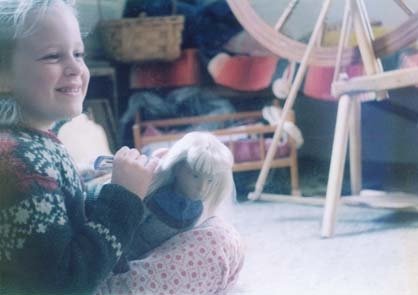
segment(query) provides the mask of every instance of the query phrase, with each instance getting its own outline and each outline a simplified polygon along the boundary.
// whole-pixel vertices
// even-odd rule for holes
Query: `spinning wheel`
[[[260,10],[254,3],[266,3],[269,1],[257,0],[226,0],[234,14],[245,29],[249,33],[261,44],[275,54],[281,57],[294,61],[301,62],[309,44],[295,38],[304,38],[303,34],[296,35],[289,27],[295,25],[300,28],[296,23],[304,17],[302,13],[318,13],[318,17],[313,31],[306,30],[306,34],[312,34],[311,40],[316,30],[320,36],[320,30],[326,23],[328,10],[334,10],[334,23],[342,20],[337,17],[344,17],[335,12],[335,10],[342,7],[332,6],[332,1],[323,1],[317,0],[313,1],[299,0],[275,1],[271,1],[265,6],[274,2],[281,2],[284,4],[269,8],[270,10],[277,11],[279,15],[281,8],[283,11],[276,21],[272,20],[269,22]],[[394,3],[393,7],[396,12],[396,7],[405,12],[405,19],[402,23],[395,22],[396,28],[386,33],[375,40],[371,40],[376,57],[381,57],[392,53],[406,47],[418,39],[418,3],[413,4],[414,0],[405,1],[399,0],[388,0],[384,1],[379,1],[380,4],[390,2]],[[311,49],[308,60],[308,64],[312,65],[327,66],[334,66],[336,62],[338,47],[327,47],[317,46]],[[360,58],[358,47],[349,48],[345,47],[341,57],[341,65],[347,65]],[[322,2],[322,11],[316,11],[321,3]],[[316,2],[319,5],[314,8],[312,2]],[[337,1],[339,6],[344,1]],[[307,24],[312,24],[308,20]],[[315,38],[315,43],[319,38]],[[283,3],[288,2],[287,6]]]
[[[387,97],[387,90],[418,84],[418,67],[414,68],[384,72],[379,58],[407,47],[418,39],[418,3],[414,0],[395,0],[377,1],[379,5],[391,5],[403,13],[404,19],[392,30],[375,39],[373,34],[367,8],[364,0],[334,1],[336,5],[344,4],[344,7],[332,6],[332,0],[316,1],[323,6],[313,7],[312,1],[292,0],[281,6],[281,15],[270,23],[261,17],[253,1],[245,0],[227,0],[231,9],[246,31],[265,47],[278,56],[301,63],[283,108],[282,119],[291,110],[308,65],[334,66],[335,70],[332,88],[334,96],[339,97],[339,102],[330,167],[322,228],[322,235],[327,238],[333,234],[337,207],[340,200],[344,166],[348,142],[350,136],[350,159],[351,189],[353,194],[359,194],[361,190],[361,157],[360,124],[361,98],[365,92],[369,98],[383,99]],[[305,4],[305,18],[319,8],[308,42],[301,41],[304,37],[294,38],[290,33],[292,17],[296,16],[298,6]],[[332,11],[337,8],[344,12],[340,15],[341,26],[338,47],[321,47],[319,41]],[[279,120],[270,148],[256,183],[255,191],[249,194],[249,199],[255,200],[260,198],[282,129],[284,120]],[[365,72],[365,76],[349,79],[339,72],[343,67],[357,61],[362,61]],[[353,47],[348,46],[348,40],[352,30],[358,45]],[[270,0],[269,4],[278,2]],[[286,199],[300,199],[294,197]],[[303,20],[304,15],[299,15]]]

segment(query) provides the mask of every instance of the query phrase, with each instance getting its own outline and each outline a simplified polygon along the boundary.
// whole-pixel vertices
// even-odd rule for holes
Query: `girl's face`
[[[182,196],[188,197],[192,199],[202,199],[208,190],[211,184],[212,180],[209,176],[195,171],[188,165],[186,161],[183,161],[177,164],[174,172],[176,177],[175,188]]]
[[[31,127],[43,130],[49,129],[54,121],[71,118],[81,113],[82,105],[87,89],[90,75],[84,61],[84,47],[81,37],[78,21],[70,9],[63,4],[58,2],[50,7],[29,36],[18,40],[12,64],[13,93],[21,108],[23,122]],[[35,19],[33,15],[29,17],[29,21]]]

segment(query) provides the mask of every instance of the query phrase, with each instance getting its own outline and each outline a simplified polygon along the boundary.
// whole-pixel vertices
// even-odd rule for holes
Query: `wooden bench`
[[[261,124],[255,122],[261,122],[263,117],[261,111],[250,111],[230,114],[197,116],[193,117],[186,117],[170,119],[141,121],[139,112],[136,113],[133,127],[133,135],[135,147],[141,149],[149,144],[167,142],[174,142],[183,136],[187,132],[179,131],[164,133],[153,135],[145,135],[146,128],[155,128],[159,130],[163,130],[169,128],[189,126],[204,123],[218,123],[221,127],[215,130],[210,130],[210,132],[218,136],[231,150],[234,155],[235,161],[233,171],[243,171],[258,170],[262,167],[272,135],[275,130],[276,126]],[[291,190],[292,195],[300,195],[296,144],[293,139],[289,136],[287,141],[278,145],[278,150],[274,159],[271,164],[271,168],[288,167],[290,170]],[[259,154],[250,159],[240,156],[240,150],[246,144],[250,144],[253,149],[252,154],[256,151]],[[228,122],[249,122],[250,123],[234,127],[226,127]],[[294,112],[290,112],[287,119],[292,122],[296,122]],[[248,139],[241,140],[236,137],[240,135]]]

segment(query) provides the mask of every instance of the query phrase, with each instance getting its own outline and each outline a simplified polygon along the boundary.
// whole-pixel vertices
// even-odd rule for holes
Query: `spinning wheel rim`
[[[307,48],[307,44],[291,38],[277,31],[263,20],[252,7],[249,0],[226,0],[233,13],[246,31],[250,34],[261,44],[277,56],[288,59],[293,61],[300,62]],[[418,39],[418,11],[411,15],[403,23],[393,30],[372,41],[373,47],[376,57],[380,57],[391,54],[411,44]],[[337,45],[332,47],[319,47],[313,48],[308,61],[308,65],[327,66],[334,66],[336,61],[337,51]],[[341,65],[346,65],[354,63],[360,59],[359,49],[356,47],[344,48],[341,58]]]

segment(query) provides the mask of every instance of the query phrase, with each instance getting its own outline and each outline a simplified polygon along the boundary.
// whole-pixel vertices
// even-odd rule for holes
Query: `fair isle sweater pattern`
[[[67,223],[65,209],[58,195],[46,194],[43,196],[35,196],[30,199],[22,201],[17,205],[6,210],[2,210],[0,217],[0,263],[4,260],[12,260],[12,256],[13,252],[26,246],[27,238],[35,234],[46,234],[48,229],[51,225],[56,224],[63,226]]]
[[[34,234],[45,234],[50,226],[54,224],[64,225],[68,222],[63,197],[57,190],[58,187],[67,187],[68,191],[75,195],[77,191],[82,192],[82,185],[74,169],[70,158],[63,147],[52,135],[37,133],[30,134],[22,130],[14,135],[7,131],[2,131],[0,136],[1,140],[1,152],[2,156],[1,165],[2,176],[10,181],[17,181],[14,194],[1,197],[8,199],[8,203],[16,201],[14,205],[1,211],[0,218],[0,260],[11,260],[13,250],[24,249],[27,238]],[[30,192],[34,187],[34,194]],[[19,200],[19,194],[23,199]],[[64,171],[63,176],[60,171]]]
[[[95,286],[111,269],[128,243],[143,214],[143,208],[137,197],[117,185],[108,185],[102,189],[95,208],[88,220],[84,211],[85,194],[83,184],[68,153],[60,141],[51,133],[16,127],[17,128],[0,129],[0,275],[11,291],[18,285],[19,277],[25,277],[29,285],[22,288],[33,288],[43,291],[63,291],[67,292],[93,290]],[[89,273],[89,276],[82,277],[83,273]],[[101,263],[95,263],[96,259],[100,259]],[[40,281],[41,275],[45,277]]]

